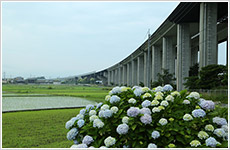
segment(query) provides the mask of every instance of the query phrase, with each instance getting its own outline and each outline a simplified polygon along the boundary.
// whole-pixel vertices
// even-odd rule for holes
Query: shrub
[[[163,87],[158,86],[152,90],[146,87],[142,87],[134,86],[133,88],[127,87],[114,87],[105,98],[105,103],[100,103],[96,106],[92,105],[87,105],[86,108],[82,109],[78,115],[70,120],[66,123],[66,128],[70,130],[67,134],[67,138],[74,141],[73,149],[75,147],[81,148],[90,147],[128,148],[153,148],[194,147],[223,147],[227,143],[228,133],[227,119],[219,117],[227,117],[227,115],[223,115],[227,110],[214,112],[215,105],[212,101],[201,99],[199,93],[195,92],[189,93],[185,90],[179,92],[175,91],[172,91],[172,86],[167,85]]]

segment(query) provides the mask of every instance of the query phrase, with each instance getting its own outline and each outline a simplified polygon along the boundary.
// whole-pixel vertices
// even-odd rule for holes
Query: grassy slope
[[[6,92],[20,94],[45,94],[61,96],[68,96],[81,97],[86,98],[90,100],[100,101],[103,100],[106,95],[107,95],[110,88],[100,87],[96,86],[88,87],[84,86],[68,85],[3,85],[2,90]]]
[[[34,111],[28,112],[6,113],[2,113],[2,147],[5,148],[34,148],[38,147],[41,148],[69,148],[74,142],[67,140],[66,135],[68,131],[65,127],[65,123],[71,118],[77,115],[80,109],[64,109],[62,110],[56,110]]]

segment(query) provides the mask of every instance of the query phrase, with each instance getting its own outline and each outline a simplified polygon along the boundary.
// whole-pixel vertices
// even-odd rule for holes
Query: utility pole
[[[149,87],[149,89],[151,85],[150,84],[150,28],[148,31],[148,44],[147,57],[147,87]]]

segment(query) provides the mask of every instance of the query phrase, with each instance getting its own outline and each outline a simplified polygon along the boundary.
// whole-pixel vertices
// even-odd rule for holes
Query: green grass
[[[69,148],[74,142],[67,140],[66,135],[68,131],[65,127],[65,123],[71,118],[77,115],[80,109],[62,109],[60,110],[55,110],[33,111],[27,112],[5,113],[2,114],[2,147],[5,148]]]
[[[228,95],[215,94],[201,93],[202,97],[203,98],[207,100],[211,100],[216,102],[225,103],[223,104],[228,104]]]
[[[100,101],[104,100],[105,97],[108,93],[111,88],[106,87],[94,86],[87,86],[67,85],[13,85],[7,84],[2,86],[2,90],[7,93],[24,94],[45,94],[59,96],[65,96],[82,97],[91,100]]]

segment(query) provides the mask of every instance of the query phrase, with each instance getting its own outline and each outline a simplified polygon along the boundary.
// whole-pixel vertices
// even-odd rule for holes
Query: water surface
[[[55,97],[2,97],[2,111],[24,110],[31,109],[38,109],[53,108],[57,108],[72,107],[85,106],[89,104],[96,104],[96,102],[88,100],[83,98],[73,97],[63,97],[57,96],[59,97],[53,96]]]

